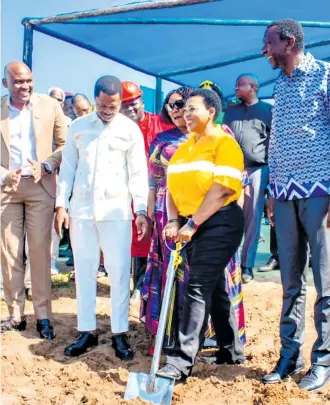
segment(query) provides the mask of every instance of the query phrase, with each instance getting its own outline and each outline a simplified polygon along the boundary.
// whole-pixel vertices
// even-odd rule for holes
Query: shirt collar
[[[12,111],[18,111],[20,112],[24,110],[25,109],[31,110],[32,108],[32,104],[30,99],[30,101],[25,107],[23,110],[20,110],[11,104],[10,100],[10,96],[8,94],[8,98],[7,100],[8,104],[8,108]]]
[[[100,122],[101,124],[101,120],[98,116],[96,112],[97,111],[94,111],[91,116],[91,122]]]
[[[303,57],[302,61],[300,63],[296,68],[298,70],[304,72],[309,72],[312,68],[313,65],[315,61],[315,59],[311,53],[306,53]]]
[[[216,137],[223,134],[230,135],[222,129],[221,125],[217,124],[213,132],[202,138],[199,139],[208,139],[211,137]],[[188,136],[188,142],[192,143],[192,144],[196,142],[197,141],[196,136],[197,138],[197,133],[193,132],[189,133],[188,132],[187,138]]]
[[[303,73],[307,73],[311,71],[314,65],[315,59],[312,54],[308,52],[309,53],[304,54],[304,55],[301,61],[298,66],[296,66],[292,73],[290,77],[291,77],[296,74],[301,72]],[[282,76],[288,77],[283,70],[282,71]]]
[[[91,122],[95,123],[94,122],[99,124],[100,126],[102,123],[102,126],[108,126],[114,122],[119,114],[119,113],[113,118],[111,122],[107,123],[104,123],[99,117],[96,111],[92,111],[94,112],[91,115]]]

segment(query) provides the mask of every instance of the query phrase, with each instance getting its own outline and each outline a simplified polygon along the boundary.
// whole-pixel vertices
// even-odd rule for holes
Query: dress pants
[[[243,345],[239,337],[237,323],[232,305],[225,288],[226,283],[224,270],[231,258],[239,247],[243,235],[244,219],[242,210],[236,203],[232,203],[228,206],[217,212],[199,227],[191,242],[187,246],[187,255],[190,271],[188,283],[186,287],[184,305],[179,330],[179,335],[175,347],[169,350],[167,356],[167,363],[173,365],[185,375],[188,376],[193,365],[198,351],[203,346],[209,313],[211,315],[215,330],[218,346],[229,351],[234,361],[245,360]]]
[[[250,195],[245,195],[243,209],[245,222],[244,239],[242,250],[241,263],[243,267],[254,267],[256,254],[260,235],[261,223],[264,208],[265,198],[264,198],[269,178],[269,169],[267,165],[264,165],[251,168],[247,168],[248,177],[251,183],[249,187],[250,191]]]
[[[330,367],[330,230],[326,226],[327,217],[330,200],[330,196],[325,196],[286,201],[275,201],[274,211],[280,264],[280,268],[283,291],[283,305],[280,323],[281,355],[287,358],[296,359],[300,357],[304,338],[305,324],[306,290],[306,279],[308,264],[308,242],[311,250],[314,282],[317,293],[317,297],[314,308],[314,321],[317,334],[317,339],[312,347],[311,363]]]
[[[128,331],[128,325],[130,290],[130,267],[131,259],[130,255],[132,239],[132,227],[131,220],[125,221],[103,221],[97,222],[93,220],[74,218],[70,217],[70,235],[72,248],[75,261],[75,276],[78,313],[78,331],[92,331],[96,329],[96,300],[97,276],[100,260],[100,250],[102,250],[104,257],[104,264],[109,276],[111,291],[110,307],[111,319],[111,328],[113,333],[120,333]]]
[[[49,319],[51,315],[51,237],[53,224],[54,206],[54,200],[47,192],[40,183],[34,183],[33,178],[22,178],[15,193],[10,187],[2,187],[1,204],[1,259],[4,294],[10,316],[17,318],[24,315],[25,297],[24,277],[25,273],[23,262],[25,232],[28,240],[31,269],[32,297],[36,319]]]
[[[60,239],[55,230],[55,226],[52,226],[51,247],[51,264],[53,263],[52,262],[57,260],[59,252],[59,247]],[[25,242],[25,251],[27,258],[26,257],[25,274],[25,278],[24,280],[25,288],[28,288],[32,289],[31,276],[31,268],[29,254],[29,249],[27,240],[27,236]]]
[[[275,258],[278,262],[279,261],[278,254],[278,248],[276,234],[276,227],[270,226],[270,248],[271,256]]]

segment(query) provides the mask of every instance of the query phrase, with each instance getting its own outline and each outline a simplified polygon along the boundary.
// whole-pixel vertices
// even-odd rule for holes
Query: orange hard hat
[[[123,81],[122,84],[122,88],[123,92],[122,97],[122,102],[127,102],[142,96],[143,93],[139,86],[135,83],[130,81]]]

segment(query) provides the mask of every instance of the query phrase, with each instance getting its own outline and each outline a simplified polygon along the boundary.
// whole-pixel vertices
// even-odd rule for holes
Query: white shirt
[[[95,112],[74,120],[70,126],[65,146],[63,150],[57,192],[56,207],[64,207],[69,209],[69,216],[84,219],[92,219],[96,221],[115,220],[127,220],[132,219],[132,212],[131,203],[133,198],[134,212],[147,209],[148,184],[147,165],[145,154],[143,136],[137,124],[119,113],[113,119],[109,124],[104,124]]]
[[[32,108],[30,103],[21,110],[11,105],[8,97],[9,128],[10,142],[10,150],[9,171],[15,171],[23,167],[22,175],[31,175],[31,171],[28,167],[32,165],[28,161],[28,159],[37,160],[36,149],[36,143],[33,129],[32,114]]]

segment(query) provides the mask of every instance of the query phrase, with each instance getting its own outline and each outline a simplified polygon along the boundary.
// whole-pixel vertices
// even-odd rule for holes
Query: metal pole
[[[202,3],[208,3],[218,1],[216,0],[173,0],[169,1],[165,0],[164,1],[146,2],[142,2],[142,3],[138,1],[131,4],[104,9],[95,9],[57,15],[51,17],[41,18],[28,17],[23,20],[22,23],[23,25],[25,20],[27,20],[34,25],[56,23],[61,23],[76,19],[104,16],[105,15],[111,15],[133,11],[151,10],[165,8],[173,8],[177,7]]]
[[[86,16],[78,19],[63,19],[63,21],[48,21],[48,19],[38,20],[34,19],[29,21],[36,25],[56,22],[64,22],[68,24],[142,24],[183,25],[205,25],[228,26],[262,26],[266,27],[272,23],[272,20],[246,20],[224,19],[187,18],[134,18],[132,17],[122,18],[100,19],[93,17]],[[314,21],[300,21],[303,27],[324,28],[330,28],[330,22]],[[110,15],[108,13],[102,15]]]
[[[160,77],[156,77],[156,85],[155,104],[155,112],[158,113],[160,112],[162,105],[162,78]]]
[[[246,61],[258,59],[265,56],[260,53],[253,54],[249,54],[219,62],[210,64],[204,65],[173,71],[164,72],[160,72],[159,75],[163,77],[171,77],[184,74],[213,69],[235,64]],[[325,39],[327,40],[323,40],[309,43],[305,45],[305,49],[309,49],[321,46],[330,45],[330,39]]]
[[[26,21],[25,20],[24,24],[23,55],[23,61],[32,71],[32,62],[33,42],[33,28],[31,24]]]

